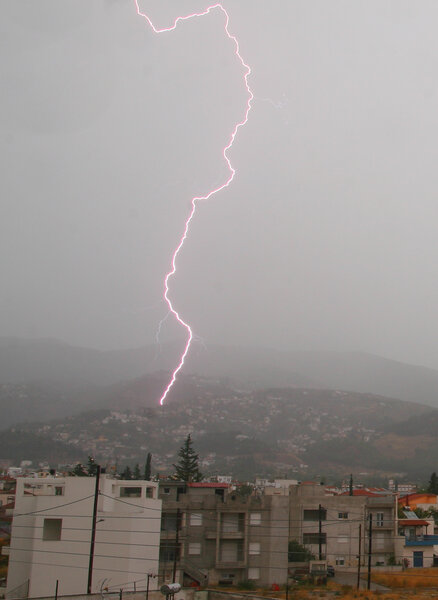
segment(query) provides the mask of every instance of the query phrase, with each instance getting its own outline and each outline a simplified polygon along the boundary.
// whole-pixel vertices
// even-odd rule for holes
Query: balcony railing
[[[425,535],[406,536],[405,541],[405,546],[433,546],[438,545],[438,535],[431,535],[423,534]]]

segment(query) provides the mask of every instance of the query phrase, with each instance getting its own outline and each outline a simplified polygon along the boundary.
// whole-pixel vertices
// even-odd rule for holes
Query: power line
[[[10,559],[10,563],[12,562],[24,564],[29,564],[43,566],[69,568],[86,569],[88,572],[88,566],[72,565],[73,564],[66,565],[58,564],[54,565],[53,563],[46,563],[30,561],[26,561],[14,559]],[[93,570],[96,571],[108,571],[120,573],[126,573],[126,569],[102,568],[98,567],[94,567]],[[134,575],[144,575],[144,572],[138,572],[129,570],[129,572]]]

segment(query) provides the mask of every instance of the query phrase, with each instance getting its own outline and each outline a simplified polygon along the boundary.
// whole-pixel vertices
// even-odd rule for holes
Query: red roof
[[[381,494],[376,493],[369,491],[365,489],[357,489],[353,490],[353,496],[371,496],[369,497],[381,496]],[[346,496],[350,495],[349,491],[345,492],[339,495]]]
[[[229,488],[231,484],[223,483],[205,483],[199,482],[201,483],[190,483],[186,484],[190,487],[201,488]]]
[[[399,519],[398,524],[404,526],[427,526],[431,524],[428,521],[420,519]]]
[[[409,504],[409,500],[413,500],[415,503],[415,500],[423,498],[426,496],[433,497],[435,497],[435,502],[436,502],[438,498],[438,495],[433,493],[426,492],[422,493],[418,492],[412,492],[414,493],[407,494],[403,496],[402,496],[398,499],[398,503],[402,505],[407,505]],[[434,503],[434,502],[430,502],[430,503]]]

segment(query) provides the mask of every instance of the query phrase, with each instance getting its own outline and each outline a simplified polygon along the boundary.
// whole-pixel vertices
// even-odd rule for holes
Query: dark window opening
[[[304,509],[303,516],[303,520],[306,521],[313,521],[326,520],[327,514],[327,510],[322,508],[321,510],[317,509]]]
[[[142,488],[140,487],[121,487],[120,490],[120,497],[126,497],[131,498],[135,497],[140,498],[141,496],[141,492]]]
[[[61,540],[62,524],[62,519],[55,519],[45,518],[43,526],[43,540],[48,541],[57,541]]]
[[[326,533],[321,533],[320,535],[317,531],[316,533],[303,533],[303,544],[320,544],[318,543],[326,544]]]
[[[179,560],[180,554],[180,546],[175,543],[165,543],[160,546],[160,554],[159,558],[160,562],[174,562],[175,560]]]

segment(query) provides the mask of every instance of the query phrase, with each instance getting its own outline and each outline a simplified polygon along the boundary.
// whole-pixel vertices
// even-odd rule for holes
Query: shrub
[[[303,546],[296,540],[290,540],[288,547],[288,562],[304,562],[309,561],[315,559],[315,557],[308,549]]]
[[[254,590],[256,587],[254,581],[250,580],[241,580],[243,581],[239,582],[238,587],[239,589],[248,590]]]

